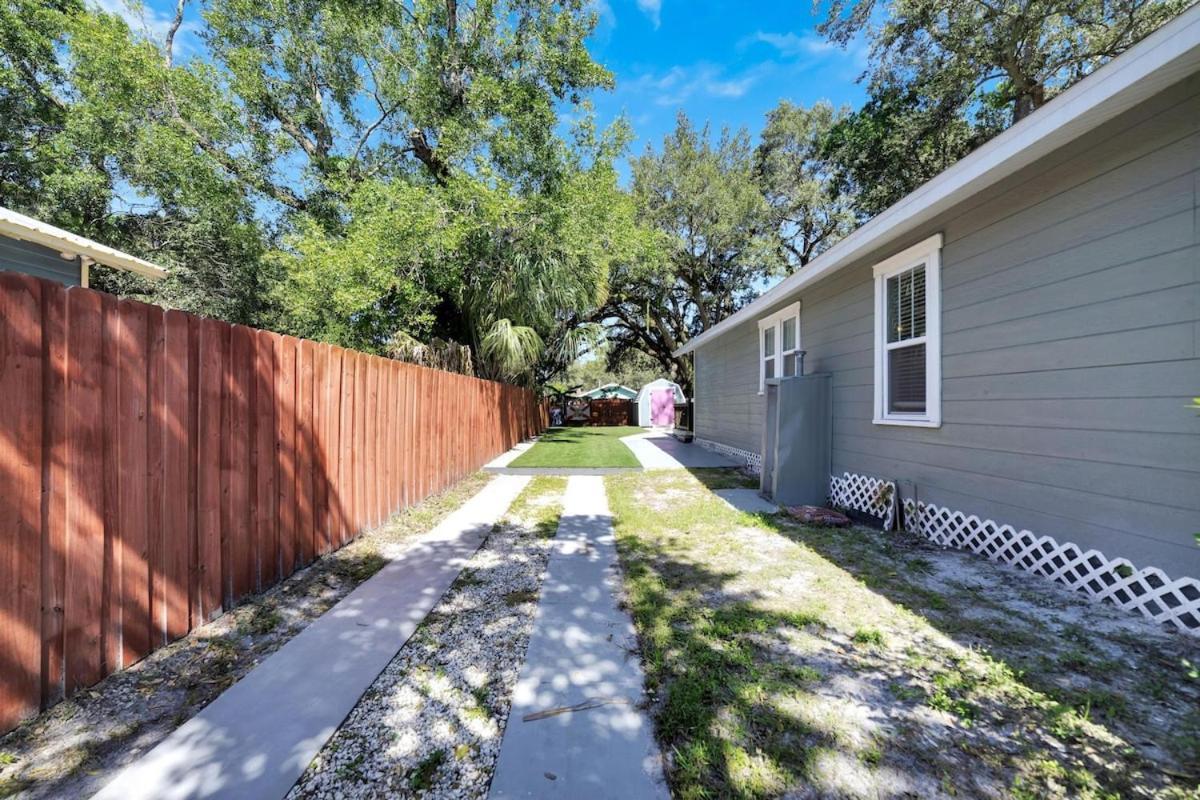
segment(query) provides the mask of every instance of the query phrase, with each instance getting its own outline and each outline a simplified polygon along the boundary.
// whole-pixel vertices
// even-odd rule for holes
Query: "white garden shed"
[[[636,397],[638,425],[644,427],[661,427],[670,428],[674,426],[674,406],[686,404],[686,398],[682,389],[678,384],[666,379],[657,379],[646,384],[641,388]]]

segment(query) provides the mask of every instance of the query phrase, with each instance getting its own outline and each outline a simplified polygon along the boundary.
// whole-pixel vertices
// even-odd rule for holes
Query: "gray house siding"
[[[807,355],[806,371],[834,374],[833,469],[913,482],[922,500],[1040,533],[1181,575],[1200,575],[1200,550],[1192,537],[1200,528],[1200,417],[1187,406],[1200,387],[1200,76],[1194,76],[999,184],[883,251],[877,252],[801,291],[801,344]],[[873,425],[873,264],[938,231],[942,234],[942,425],[938,430]],[[761,446],[762,398],[758,395],[757,328],[753,320],[696,349],[696,432],[698,437],[757,452]]]
[[[57,251],[40,245],[0,235],[0,270],[23,272],[40,278],[58,281],[67,285],[79,285],[81,281],[79,259],[63,259]]]

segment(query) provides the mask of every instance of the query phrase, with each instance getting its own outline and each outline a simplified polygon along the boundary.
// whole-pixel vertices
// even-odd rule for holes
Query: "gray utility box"
[[[765,395],[766,408],[763,438],[763,463],[761,477],[761,492],[775,502],[784,505],[826,505],[831,469],[832,377],[829,373],[803,376],[767,379]]]

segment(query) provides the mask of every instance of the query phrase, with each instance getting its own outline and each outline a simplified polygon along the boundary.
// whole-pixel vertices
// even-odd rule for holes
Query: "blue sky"
[[[818,34],[810,0],[759,0],[753,3],[698,0],[592,0],[600,21],[589,45],[595,58],[616,75],[616,90],[592,97],[601,122],[606,123],[625,113],[636,135],[630,153],[639,155],[649,142],[656,147],[674,126],[677,112],[682,108],[698,126],[710,122],[715,136],[722,126],[745,127],[754,135],[762,128],[765,114],[783,98],[806,106],[823,99],[839,104],[861,105],[866,93],[856,81],[866,65],[866,51],[861,45],[843,49],[828,43]],[[146,0],[143,9],[128,0],[92,0],[104,9],[127,16],[134,28],[160,39],[174,9],[174,0]],[[199,3],[192,2],[178,42],[183,57],[187,55]]]
[[[745,127],[755,134],[761,129],[766,112],[785,99],[807,106],[822,99],[858,107],[866,95],[856,80],[866,66],[866,51],[859,45],[845,50],[828,43],[815,31],[816,23],[809,0],[760,0],[754,3],[693,0],[596,0],[601,22],[590,44],[594,57],[616,74],[617,90],[595,97],[595,106],[603,121],[625,112],[637,135],[632,151],[639,154],[649,142],[657,147],[674,125],[677,112],[682,109],[699,125],[709,121],[715,133],[722,126]]]

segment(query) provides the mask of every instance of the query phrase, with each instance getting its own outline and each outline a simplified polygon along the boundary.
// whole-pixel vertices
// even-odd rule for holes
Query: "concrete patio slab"
[[[669,798],[649,717],[643,711],[643,673],[634,649],[636,641],[631,619],[618,607],[619,568],[603,479],[594,475],[569,478],[560,522],[526,657],[514,695],[489,795],[492,800],[519,798],[570,798],[574,800],[633,800]]]
[[[741,462],[693,443],[684,443],[663,432],[656,431],[624,437],[620,440],[633,451],[644,469],[678,469],[732,467],[741,466]]]
[[[763,513],[770,514],[781,513],[778,505],[762,497],[757,490],[748,488],[718,489],[714,493],[720,497],[731,507],[736,510],[748,513]]]
[[[267,800],[282,798],[444,592],[529,480],[519,476],[498,476],[426,535],[392,555],[392,561],[149,752],[120,773],[95,796],[101,800],[176,800],[217,797],[227,800]]]

